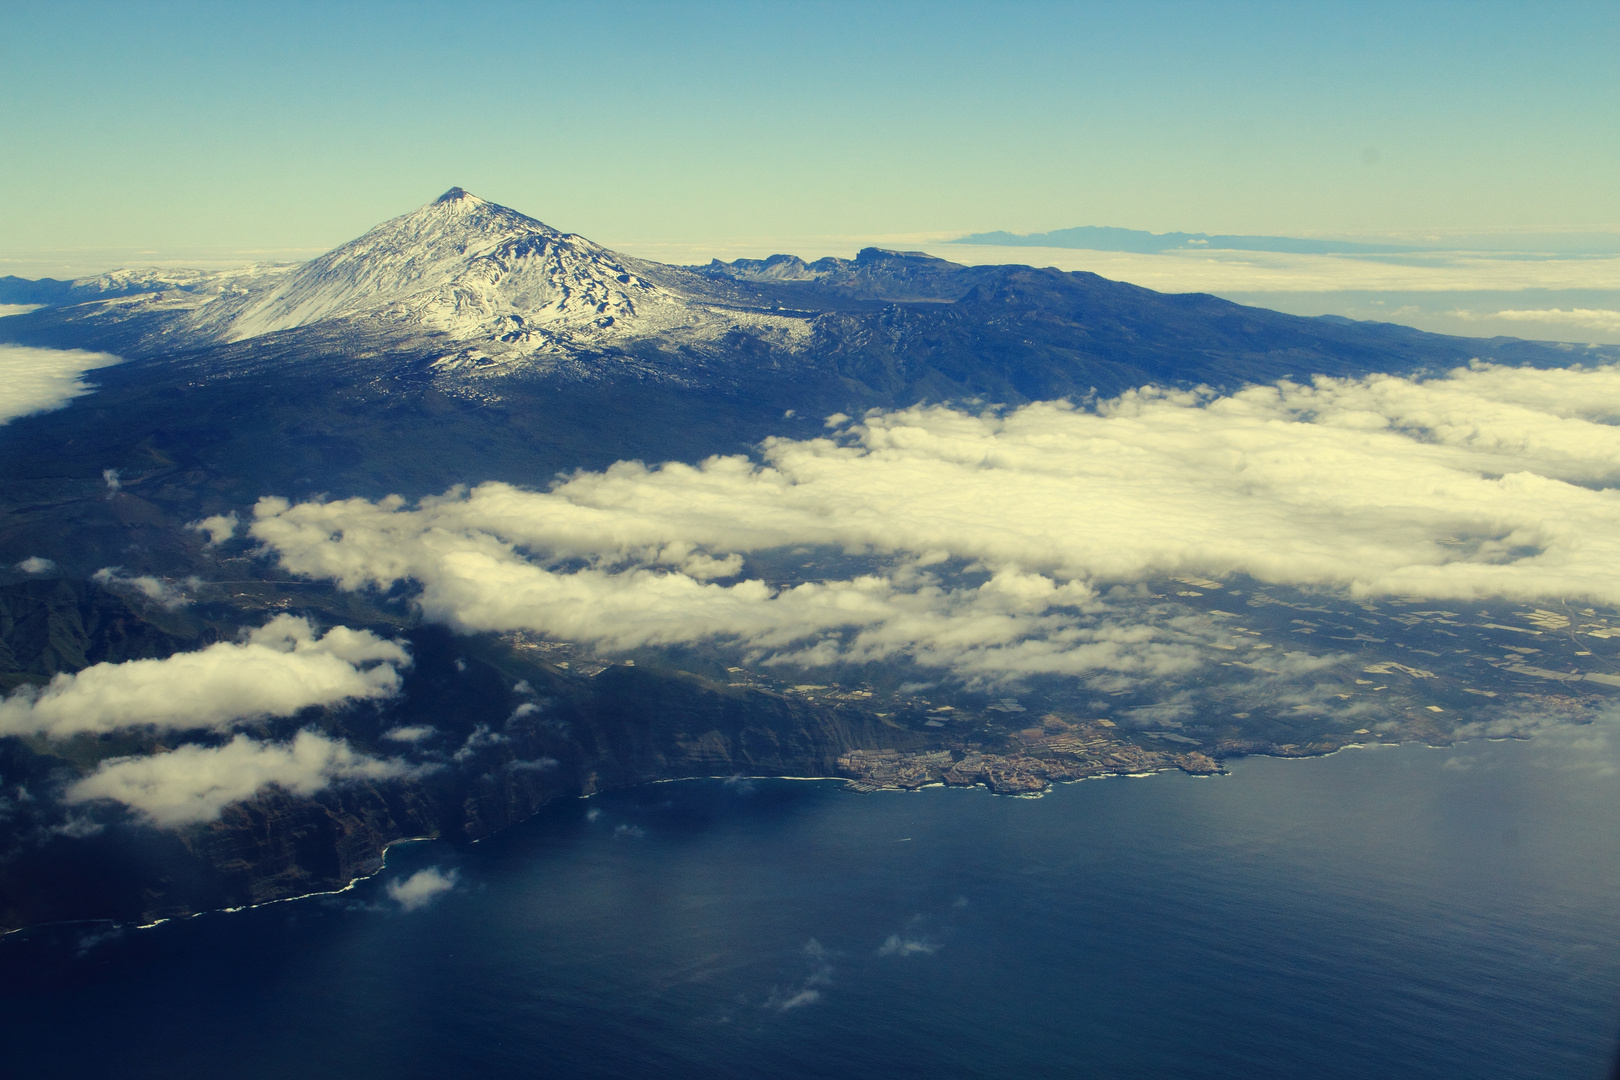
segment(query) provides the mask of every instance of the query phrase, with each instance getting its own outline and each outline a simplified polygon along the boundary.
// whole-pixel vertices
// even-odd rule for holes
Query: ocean
[[[1606,729],[1576,727],[1529,741],[1360,749],[1308,760],[1238,759],[1226,777],[1113,778],[1063,786],[1038,799],[996,797],[978,788],[856,795],[834,781],[686,780],[555,804],[526,823],[470,848],[429,841],[395,846],[383,873],[345,892],[132,929],[90,925],[34,929],[0,941],[1,1071],[19,1077],[829,1077],[1568,1078],[1608,1076],[1620,1032],[1620,762]]]

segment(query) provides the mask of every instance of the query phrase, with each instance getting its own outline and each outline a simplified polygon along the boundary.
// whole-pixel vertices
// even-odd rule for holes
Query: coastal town
[[[1021,730],[1008,741],[1012,744],[1004,753],[989,753],[970,747],[914,752],[891,750],[853,750],[838,758],[852,789],[865,792],[884,790],[914,790],[931,785],[966,786],[981,785],[1000,795],[1040,795],[1053,784],[1111,775],[1136,775],[1178,769],[1192,775],[1207,776],[1224,772],[1218,761],[1197,750],[1183,752],[1152,750],[1117,738],[1113,721],[1101,720],[1073,723],[1048,713],[1039,726]]]
[[[1201,707],[1181,716],[1151,700],[1152,688],[1066,696],[1032,685],[1019,698],[958,694],[947,703],[889,700],[893,721],[927,737],[916,749],[853,749],[839,756],[840,772],[857,791],[914,790],[931,785],[980,786],[1005,795],[1040,795],[1055,784],[1112,775],[1138,775],[1175,770],[1198,776],[1219,775],[1227,759],[1251,755],[1312,757],[1356,745],[1416,742],[1443,745],[1478,736],[1527,738],[1548,722],[1589,722],[1613,706],[1620,683],[1611,642],[1620,638],[1620,619],[1585,606],[1490,609],[1470,602],[1443,609],[1405,597],[1362,600],[1185,576],[1167,580],[1152,597],[1184,622],[1197,612],[1216,666],[1233,672],[1204,686]],[[787,694],[850,705],[885,705],[870,691],[809,684],[783,688]],[[1304,685],[1281,677],[1283,656],[1298,657],[1313,638],[1334,663],[1318,666]]]
[[[1013,683],[969,685],[896,664],[879,679],[870,671],[786,668],[750,662],[716,647],[705,657],[690,649],[682,662],[726,692],[866,717],[877,737],[835,750],[838,774],[856,791],[915,790],[932,785],[981,786],[1001,795],[1040,795],[1056,784],[1093,778],[1175,771],[1197,776],[1220,775],[1227,760],[1245,756],[1307,757],[1355,746],[1417,742],[1440,746],[1476,737],[1529,738],[1547,723],[1588,723],[1620,702],[1620,615],[1577,604],[1508,605],[1455,601],[1444,608],[1412,597],[1362,598],[1253,582],[1185,576],[1162,579],[1131,600],[1137,618],[1156,625],[1166,637],[1208,652],[1195,686],[1169,681],[1025,678]],[[556,670],[591,679],[614,666],[667,664],[655,649],[606,658],[585,647],[520,632],[507,636],[512,648]]]

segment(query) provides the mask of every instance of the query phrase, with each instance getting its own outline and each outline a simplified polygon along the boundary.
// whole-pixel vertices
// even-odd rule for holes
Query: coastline
[[[1178,771],[1195,780],[1230,775],[1223,764],[1232,758],[1263,757],[1290,761],[1332,757],[1344,750],[1362,750],[1420,745],[1440,749],[1476,741],[1497,742],[1532,742],[1534,735],[1512,736],[1481,736],[1442,743],[1421,739],[1349,743],[1316,753],[1287,753],[1247,752],[1223,757],[1218,772],[1191,772],[1172,763],[1144,771],[1103,771],[1088,775],[1048,780],[1046,786],[1030,791],[1001,791],[981,780],[963,784],[937,780],[911,786],[865,786],[849,775],[719,774],[693,774],[658,778],[621,787],[604,788],[575,795],[560,794],[547,800],[529,814],[489,834],[466,842],[470,847],[519,826],[565,798],[589,799],[601,795],[663,785],[701,780],[742,782],[750,781],[837,782],[853,794],[914,793],[927,789],[966,790],[980,788],[999,798],[1041,799],[1059,787],[1095,780],[1116,779],[1147,779]],[[0,932],[0,942],[19,934],[77,925],[105,927],[113,931],[154,929],[169,923],[187,921],[211,914],[229,914],[350,892],[387,869],[388,854],[397,846],[441,840],[443,836],[421,835],[393,839],[384,844],[374,868],[337,886],[246,904],[204,909],[140,922],[99,917],[29,924]]]

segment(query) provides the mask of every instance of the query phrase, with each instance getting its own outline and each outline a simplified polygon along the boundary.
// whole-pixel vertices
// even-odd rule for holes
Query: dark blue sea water
[[[998,798],[976,789],[857,796],[830,782],[682,782],[566,803],[470,851],[434,842],[395,847],[384,874],[345,893],[100,936],[89,927],[16,935],[0,944],[0,1071],[26,1077],[901,1077],[1540,1078],[1605,1076],[1620,1028],[1620,781],[1602,737],[1564,735],[1532,742],[1349,751],[1322,760],[1240,760],[1227,778],[1121,778],[1062,787],[1041,800]],[[459,883],[416,911],[388,899],[387,886],[434,866]]]

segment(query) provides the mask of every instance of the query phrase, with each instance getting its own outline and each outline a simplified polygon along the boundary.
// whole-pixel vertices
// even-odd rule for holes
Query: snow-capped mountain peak
[[[208,274],[162,272],[148,284],[149,302],[174,313],[180,338],[200,344],[241,341],[318,324],[344,323],[344,333],[420,336],[446,348],[437,370],[495,373],[533,364],[543,353],[555,359],[611,351],[627,339],[672,335],[698,349],[742,327],[790,348],[808,335],[807,320],[736,305],[698,274],[623,256],[578,235],[562,232],[524,214],[453,187],[430,203],[390,220],[302,265]]]
[[[520,332],[531,323],[582,326],[631,316],[652,287],[628,272],[616,255],[582,238],[565,234],[522,214],[455,188],[431,203],[380,225],[304,265],[230,318],[219,330],[226,340],[239,340],[336,318],[375,315],[404,316],[455,335]]]

